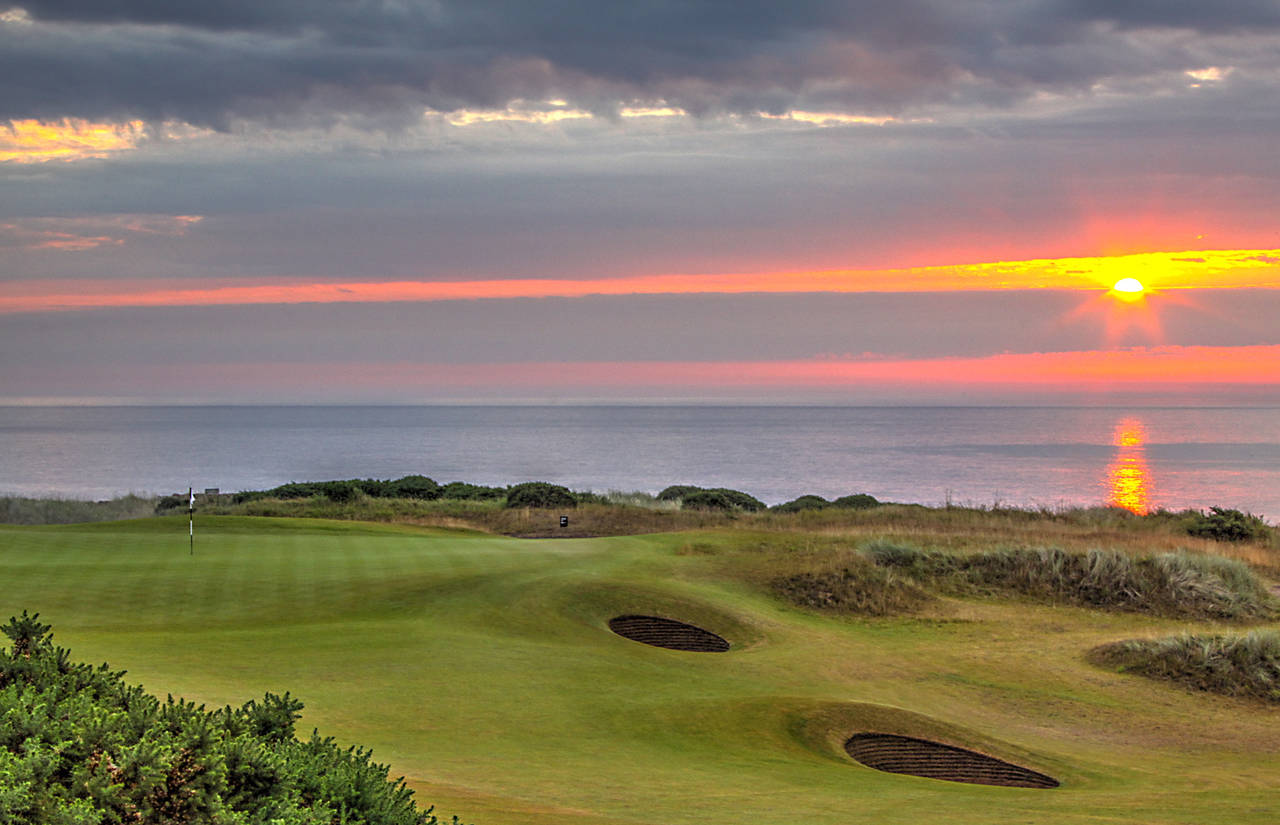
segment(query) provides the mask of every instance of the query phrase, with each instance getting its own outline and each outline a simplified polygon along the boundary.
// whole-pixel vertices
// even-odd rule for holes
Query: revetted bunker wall
[[[679,621],[660,617],[637,615],[623,615],[611,619],[608,624],[613,632],[631,640],[658,647],[675,650],[697,652],[724,652],[730,649],[730,643],[722,637],[705,629]]]
[[[852,758],[865,765],[881,771],[966,783],[1029,788],[1053,788],[1059,785],[1058,781],[1044,774],[966,749],[921,739],[892,734],[874,733],[858,733],[846,741],[845,749]]]

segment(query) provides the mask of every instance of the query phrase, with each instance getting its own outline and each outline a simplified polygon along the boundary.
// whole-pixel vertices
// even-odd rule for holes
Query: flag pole
[[[193,488],[189,488],[189,535],[190,555],[194,555],[194,497]]]

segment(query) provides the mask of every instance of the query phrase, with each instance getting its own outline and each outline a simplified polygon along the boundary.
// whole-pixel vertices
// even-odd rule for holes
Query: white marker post
[[[194,555],[194,497],[193,488],[189,488],[189,535],[190,555]]]

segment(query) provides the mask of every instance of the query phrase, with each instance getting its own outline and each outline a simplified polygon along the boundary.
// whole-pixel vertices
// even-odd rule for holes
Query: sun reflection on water
[[[1117,449],[1114,457],[1107,469],[1107,481],[1109,488],[1108,505],[1120,507],[1141,515],[1150,511],[1151,478],[1144,452],[1146,433],[1143,423],[1138,418],[1125,418],[1116,424],[1112,443]]]

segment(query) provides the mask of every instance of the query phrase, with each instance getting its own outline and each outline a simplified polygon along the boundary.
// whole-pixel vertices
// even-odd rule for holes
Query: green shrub
[[[776,512],[798,512],[806,510],[817,510],[824,509],[832,504],[826,499],[816,495],[803,495],[791,501],[780,504],[772,508]]]
[[[710,490],[700,490],[686,494],[681,499],[681,509],[717,511],[732,511],[736,509],[735,503],[729,497],[718,491]]]
[[[572,492],[565,487],[544,482],[528,482],[508,487],[506,504],[507,508],[556,508],[560,509],[576,507],[577,501]]]
[[[674,485],[663,489],[656,497],[662,501],[678,501],[692,509],[707,509],[718,510],[737,509],[749,512],[759,512],[767,509],[765,504],[749,494],[728,488],[703,488],[692,485]],[[728,501],[729,507],[722,506],[721,501]],[[689,505],[690,496],[694,498],[695,504]],[[718,494],[715,496],[708,496],[703,494]]]
[[[766,505],[758,499],[745,492],[727,488],[711,488],[707,492],[717,493],[729,500],[734,507],[749,512],[760,512],[766,509]]]
[[[881,503],[874,497],[868,494],[860,493],[840,497],[832,501],[831,505],[836,508],[855,509],[870,509],[879,506]]]
[[[322,483],[305,482],[301,483],[291,482],[271,489],[266,492],[267,497],[287,500],[292,499],[310,498],[319,495],[323,495]]]
[[[228,825],[326,825],[337,822],[372,825],[433,825],[440,820],[429,811],[418,811],[403,780],[389,781],[387,766],[374,763],[368,750],[341,747],[315,733],[305,742],[294,737],[294,726],[304,705],[292,697],[267,694],[262,701],[210,711],[171,697],[164,703],[123,680],[123,673],[72,662],[67,650],[53,646],[51,628],[25,612],[2,629],[13,642],[12,650],[0,650],[0,820],[8,825],[48,825],[52,823],[224,823]]]
[[[1264,540],[1270,536],[1270,529],[1261,518],[1233,509],[1211,507],[1208,514],[1201,512],[1191,514],[1186,526],[1187,532],[1193,536],[1221,541],[1231,541]]]
[[[355,481],[330,481],[316,485],[323,496],[336,503],[348,503],[356,500],[365,494]]]
[[[704,488],[692,485],[673,485],[665,488],[657,494],[657,499],[663,501],[678,501],[690,494],[703,491]]]
[[[505,498],[507,494],[507,489],[503,487],[493,487],[473,484],[457,481],[446,484],[440,488],[440,498],[449,500],[494,501]]]
[[[441,488],[433,479],[420,475],[409,475],[387,483],[387,493],[390,497],[423,500],[434,500],[441,497]]]

